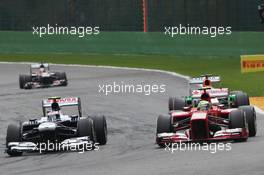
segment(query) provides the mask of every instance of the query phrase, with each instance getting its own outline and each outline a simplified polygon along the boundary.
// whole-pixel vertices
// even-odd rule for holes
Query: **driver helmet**
[[[204,92],[201,96],[201,100],[205,101],[209,101],[208,102],[212,99],[211,98],[208,92]]]
[[[44,64],[41,64],[40,67],[39,71],[40,69],[40,72],[45,72],[45,68]]]
[[[59,111],[60,109],[60,107],[56,99],[54,99],[51,105],[52,112],[53,111]]]

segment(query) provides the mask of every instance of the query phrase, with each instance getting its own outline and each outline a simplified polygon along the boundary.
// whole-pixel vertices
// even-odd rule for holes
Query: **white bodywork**
[[[38,127],[39,132],[51,131],[55,131],[55,130],[57,126],[57,124],[53,122],[43,122],[45,123],[41,123]]]
[[[58,144],[56,149],[58,150],[56,151],[68,151],[69,148],[74,148],[72,147],[78,148],[82,148],[82,146],[91,145],[95,144],[94,143],[88,136],[83,136],[85,137],[78,137],[67,139]],[[41,145],[30,142],[11,142],[7,144],[9,145],[8,146],[11,151],[26,152],[33,152],[42,150],[43,152],[43,148],[38,147]],[[75,151],[79,151],[77,148]],[[50,151],[52,151],[51,149]]]
[[[46,128],[44,127],[51,128],[53,127],[56,126],[54,127],[58,126],[53,124],[55,124],[54,122],[56,121],[52,122],[51,118],[50,120],[48,115],[47,117],[42,117],[38,120],[35,120],[34,122],[38,124],[40,124],[39,127],[41,126],[41,129]],[[71,121],[72,119],[72,117],[68,115],[64,115],[61,111],[56,111],[54,112],[58,112],[60,116],[59,121]],[[26,124],[31,124],[29,123],[33,121],[28,121],[27,121],[23,123]],[[48,114],[49,115],[50,115],[55,111],[53,111]]]

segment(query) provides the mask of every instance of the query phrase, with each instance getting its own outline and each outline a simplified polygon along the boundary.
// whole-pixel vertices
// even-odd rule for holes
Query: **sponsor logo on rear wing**
[[[77,97],[68,97],[64,98],[56,99],[56,100],[60,107],[65,106],[78,106],[80,102],[79,98]],[[51,107],[52,102],[53,104],[53,99],[43,99],[42,102],[42,106],[45,108]]]
[[[209,92],[210,97],[227,97],[229,93],[229,92],[228,88],[223,88],[219,89],[211,89],[206,91],[208,94]],[[203,93],[204,93],[203,90],[193,90],[192,93],[192,97],[195,98],[200,98]]]
[[[202,77],[198,77],[190,78],[192,79],[188,82],[191,84],[203,84],[203,81],[207,78],[204,76],[200,76]],[[208,80],[209,80],[213,83],[220,82],[221,80],[220,76],[208,76]]]

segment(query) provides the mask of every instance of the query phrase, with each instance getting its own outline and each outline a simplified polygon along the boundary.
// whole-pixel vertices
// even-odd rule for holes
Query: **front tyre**
[[[21,134],[21,125],[9,124],[11,125],[8,125],[7,131],[6,142],[7,154],[11,156],[21,156],[22,154],[22,152],[17,151],[13,150],[12,151],[8,145],[11,142],[20,142],[22,141]]]
[[[57,72],[56,74],[58,78],[58,80],[63,80],[64,82],[63,81],[62,86],[67,86],[68,84],[68,82],[67,77],[65,72]]]
[[[97,142],[101,145],[105,145],[107,142],[107,125],[106,121],[105,116],[93,116],[89,117],[93,120],[93,124],[95,129],[95,133]]]
[[[165,133],[170,133],[172,132],[171,117],[170,115],[160,115],[157,120],[157,129],[156,134],[158,138],[158,134]],[[158,139],[157,142],[160,147],[164,147],[165,145],[163,143],[159,143]]]
[[[87,118],[83,119],[81,119],[78,121],[77,128],[77,133],[78,137],[80,137],[89,136],[90,140],[94,142],[95,142],[95,133],[93,125],[93,121],[91,119]]]
[[[229,128],[232,129],[241,128],[245,128],[246,126],[246,122],[247,122],[243,111],[241,110],[234,110],[229,113]],[[241,139],[237,139],[234,141],[242,142],[247,140],[247,138],[239,138]]]
[[[20,89],[23,89],[25,84],[25,80],[24,75],[19,75],[19,85]]]
[[[249,135],[249,137],[254,137],[256,135],[257,131],[256,115],[256,114],[255,110],[253,106],[240,106],[239,109],[240,109],[244,112],[245,112],[246,117],[248,125]]]
[[[31,76],[29,75],[19,75],[19,85],[20,89],[24,89],[27,87],[25,87],[27,83],[31,82],[32,80]]]

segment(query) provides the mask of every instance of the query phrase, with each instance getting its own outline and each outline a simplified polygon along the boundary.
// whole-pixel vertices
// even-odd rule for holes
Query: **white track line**
[[[150,72],[156,72],[165,74],[182,78],[187,80],[187,81],[191,78],[188,76],[186,76],[178,73],[167,71],[155,69],[136,68],[126,67],[108,66],[92,65],[88,65],[70,64],[59,64],[49,63],[50,65],[63,66],[80,67],[97,68],[107,68],[112,69],[129,70],[147,71]],[[0,62],[0,64],[31,64],[35,62],[33,62]],[[259,113],[260,113],[264,115],[264,111],[258,107],[256,105],[255,108],[258,114]],[[39,63],[38,61],[37,63]]]

